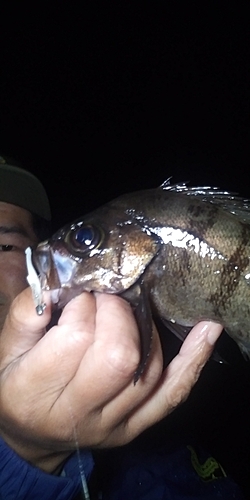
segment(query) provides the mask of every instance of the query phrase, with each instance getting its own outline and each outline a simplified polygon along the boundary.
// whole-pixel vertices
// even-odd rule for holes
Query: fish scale
[[[188,187],[186,183],[171,185],[169,180],[157,188],[125,194],[60,229],[48,241],[40,243],[33,253],[33,262],[39,273],[43,288],[51,290],[56,308],[62,308],[70,299],[84,291],[95,291],[119,294],[131,303],[137,320],[141,338],[142,352],[140,365],[135,376],[136,381],[143,371],[149,354],[152,336],[152,314],[160,317],[175,333],[183,331],[183,339],[190,327],[202,320],[212,320],[220,323],[239,346],[244,355],[250,356],[250,206],[248,201],[234,194],[210,187]]]

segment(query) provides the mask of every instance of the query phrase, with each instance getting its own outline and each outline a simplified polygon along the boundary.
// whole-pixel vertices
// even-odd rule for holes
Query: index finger
[[[83,401],[84,395],[84,405],[85,411],[88,406],[94,409],[104,405],[123,390],[128,384],[132,384],[133,375],[138,365],[140,356],[140,344],[138,331],[135,319],[130,306],[126,301],[116,295],[102,294],[95,294],[96,306],[95,329],[95,335],[93,341],[79,366],[77,372],[67,388],[68,397],[73,398],[75,409],[79,400],[79,411],[82,411]]]

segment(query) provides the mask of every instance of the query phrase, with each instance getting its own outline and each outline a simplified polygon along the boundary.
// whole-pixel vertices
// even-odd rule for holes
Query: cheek
[[[26,266],[25,257],[23,253],[11,253],[11,255],[0,251],[0,333],[4,322],[10,306],[15,297],[25,288],[28,286],[26,278],[27,273]]]
[[[26,274],[17,272],[18,273],[13,273],[11,278],[10,280],[10,276],[6,281],[6,289],[7,287],[9,293],[13,300],[22,290],[24,290],[28,285],[26,278]]]
[[[8,274],[8,270],[6,268],[3,272],[0,268],[0,332],[1,332],[4,322],[9,310],[11,304],[14,299],[23,289],[27,287],[27,281],[26,283],[25,273],[16,272],[12,272]]]
[[[0,293],[4,295],[7,299],[12,301],[22,290],[28,286],[27,279],[26,280],[27,273],[25,259],[24,255],[18,255],[20,256],[9,258],[0,258]]]
[[[0,306],[0,335],[5,321],[5,317],[6,318],[9,308],[10,307],[4,306],[6,307]]]

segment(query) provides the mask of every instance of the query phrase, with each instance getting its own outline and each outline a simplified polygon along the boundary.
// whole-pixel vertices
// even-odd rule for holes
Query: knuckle
[[[181,388],[180,386],[173,396],[172,401],[172,407],[174,408],[178,407],[181,403],[185,401],[188,396],[189,392],[185,386],[182,386]]]
[[[122,344],[117,344],[109,347],[106,351],[105,355],[106,359],[106,363],[110,366],[113,371],[119,373],[125,377],[129,377],[133,375],[135,371],[138,366],[140,359],[139,351],[135,347],[127,346],[121,343]]]

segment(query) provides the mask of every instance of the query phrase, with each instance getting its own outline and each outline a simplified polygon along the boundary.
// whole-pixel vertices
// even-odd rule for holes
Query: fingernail
[[[220,336],[221,332],[222,332],[223,328],[220,324],[212,323],[214,322],[210,322],[204,326],[204,332],[206,328],[207,330],[207,342],[212,346],[214,345]]]

